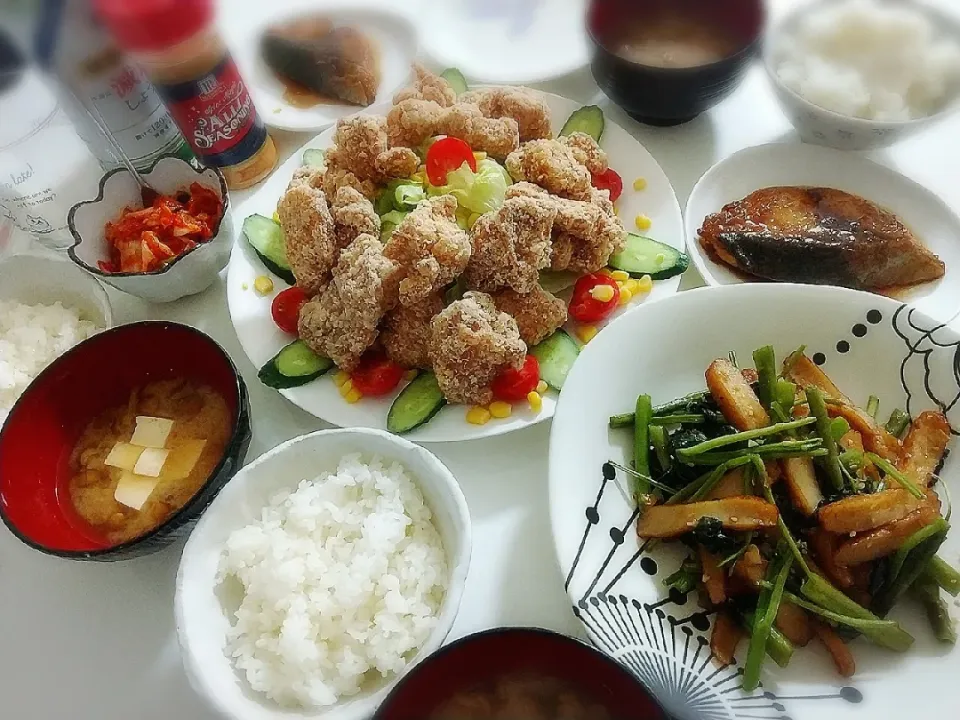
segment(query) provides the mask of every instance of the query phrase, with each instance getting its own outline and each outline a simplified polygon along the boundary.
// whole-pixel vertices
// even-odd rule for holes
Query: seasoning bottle
[[[257,183],[272,171],[277,161],[276,148],[256,110],[247,88],[214,25],[213,0],[95,0],[95,9],[121,46],[131,53],[156,86],[188,142],[202,161],[220,168],[231,189],[241,189]]]
[[[119,167],[122,163],[90,114],[98,115],[121,149],[139,171],[146,172],[161,156],[174,155],[191,160],[193,154],[154,87],[139,68],[118,49],[94,15],[90,0],[43,0],[36,36],[35,49],[38,62],[49,73],[61,92],[61,102],[80,135],[106,170]]]

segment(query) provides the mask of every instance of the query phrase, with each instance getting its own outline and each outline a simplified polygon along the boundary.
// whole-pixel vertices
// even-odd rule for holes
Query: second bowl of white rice
[[[223,717],[238,720],[267,720],[309,717],[350,720],[369,717],[396,682],[418,662],[440,647],[454,622],[465,583],[471,551],[471,523],[465,499],[453,475],[430,451],[385,432],[366,429],[320,431],[286,442],[242,469],[227,485],[197,524],[184,550],[177,580],[175,603],[178,637],[187,674],[194,689]]]

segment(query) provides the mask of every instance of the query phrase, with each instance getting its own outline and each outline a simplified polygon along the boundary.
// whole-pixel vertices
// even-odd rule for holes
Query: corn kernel
[[[641,191],[646,189],[647,183],[646,179],[642,177],[638,177],[638,178],[634,180],[633,187],[634,191]]]
[[[527,394],[527,400],[530,407],[534,412],[539,412],[542,408],[542,397],[540,393],[534,391]]]
[[[615,215],[619,216],[619,203],[615,201],[612,205]]]
[[[625,288],[621,290],[619,299],[618,303],[620,306],[624,306],[630,303],[633,298],[633,295],[630,290]]]
[[[635,222],[636,226],[639,230],[649,230],[652,224],[651,220],[647,215],[640,214],[636,216]]]
[[[637,281],[637,290],[633,295],[649,293],[653,288],[653,283],[652,279],[649,275],[645,275]]]
[[[548,385],[545,381],[541,380],[537,383],[536,392],[542,395],[548,391]]]
[[[355,389],[351,380],[349,379],[339,386],[339,392],[343,398],[345,397],[351,392]]]
[[[469,409],[466,414],[466,419],[468,423],[476,425],[483,425],[490,421],[491,417],[490,411],[486,408],[478,406],[474,406]]]
[[[512,413],[512,407],[509,403],[501,401],[495,401],[490,404],[488,409],[492,417],[500,419],[510,417]]]
[[[631,278],[627,272],[620,270],[615,270],[610,273],[611,277],[619,282],[626,282]]]
[[[594,326],[587,325],[581,326],[577,329],[577,335],[581,341],[585,344],[591,341],[597,334],[599,329]]]
[[[280,221],[279,215],[277,211],[274,211],[272,218],[275,222],[279,223]]]
[[[483,151],[473,151],[473,155],[476,161],[479,162],[487,158],[487,153]]]
[[[604,268],[599,269],[598,274],[608,277],[612,277],[612,273],[613,271],[612,269],[608,267],[604,267]]]
[[[602,284],[594,287],[590,290],[590,296],[601,302],[607,303],[613,300],[615,293],[614,288],[606,284]]]
[[[361,392],[354,388],[348,393],[344,397],[347,403],[351,404],[355,404],[363,397]]]
[[[249,287],[248,283],[244,282],[241,286],[242,290],[246,291],[247,289],[248,291]]]
[[[403,381],[410,382],[416,378],[419,372],[415,369],[410,369],[405,372],[403,376]]]
[[[336,386],[339,388],[341,387],[350,380],[349,374],[342,370],[337,372],[334,376],[333,380]]]
[[[262,296],[266,295],[272,292],[274,288],[273,280],[267,276],[261,275],[256,278],[254,282],[254,288],[257,293]]]
[[[632,295],[636,295],[639,291],[639,283],[637,279],[631,278],[624,285],[624,290],[629,291]]]

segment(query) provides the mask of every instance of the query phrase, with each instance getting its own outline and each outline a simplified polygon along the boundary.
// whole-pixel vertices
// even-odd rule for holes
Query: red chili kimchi
[[[105,225],[105,237],[110,247],[110,260],[98,262],[101,271],[112,273],[141,273],[155,271],[171,260],[212,238],[222,212],[221,200],[215,192],[197,183],[191,183],[189,191],[183,190],[172,196],[158,195],[150,206],[140,209],[126,208],[118,219]]]

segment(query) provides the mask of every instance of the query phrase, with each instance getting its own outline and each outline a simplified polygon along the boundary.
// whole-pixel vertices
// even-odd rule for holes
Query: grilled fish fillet
[[[729,204],[706,219],[700,230],[700,243],[710,256],[740,271],[769,280],[837,285],[861,290],[878,290],[912,285],[941,278],[945,271],[944,263],[917,240],[895,215],[858,196],[835,189],[815,187],[771,187],[759,190],[738,201]]]

